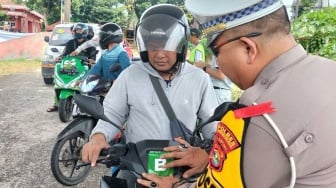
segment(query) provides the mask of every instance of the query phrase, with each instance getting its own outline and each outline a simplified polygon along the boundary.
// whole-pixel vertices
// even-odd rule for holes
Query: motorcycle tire
[[[80,167],[79,169],[76,169],[76,165],[80,165],[84,163],[80,158],[81,152],[83,145],[89,141],[89,136],[81,132],[75,132],[68,135],[62,139],[57,141],[53,148],[51,156],[51,164],[50,162],[52,172],[56,180],[60,183],[67,186],[71,186],[76,185],[84,181],[89,174],[91,170],[91,166],[89,165]]]
[[[58,113],[59,111],[59,117],[62,122],[68,122],[73,119],[72,114],[74,104],[74,100],[72,96],[65,99],[60,99]]]

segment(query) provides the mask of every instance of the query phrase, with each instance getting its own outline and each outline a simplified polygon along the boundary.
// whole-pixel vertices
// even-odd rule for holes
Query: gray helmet
[[[100,38],[99,43],[102,49],[107,49],[109,43],[120,43],[123,39],[123,35],[122,30],[119,25],[118,25],[114,23],[106,23],[100,28],[100,32],[99,34]]]
[[[151,49],[151,45],[149,45],[149,41],[160,41],[160,48],[167,51],[177,52],[177,62],[184,62],[186,57],[188,41],[190,32],[187,19],[183,11],[178,7],[174,5],[168,4],[160,4],[151,7],[146,10],[142,15],[136,27],[135,36],[139,53],[141,58],[143,62],[148,62],[148,55],[147,51]]]

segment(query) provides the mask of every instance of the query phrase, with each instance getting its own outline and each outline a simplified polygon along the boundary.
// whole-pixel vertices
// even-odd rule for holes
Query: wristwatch
[[[203,68],[204,72],[206,72],[207,66],[204,66]]]

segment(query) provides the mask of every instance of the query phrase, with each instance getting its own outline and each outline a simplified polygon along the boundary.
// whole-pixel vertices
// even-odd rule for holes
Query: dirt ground
[[[0,171],[0,188],[42,188],[46,187],[57,188],[65,187],[58,183],[53,176],[49,165],[51,152],[54,143],[57,135],[67,124],[60,121],[57,112],[49,113],[45,110],[52,104],[53,98],[53,88],[44,84],[41,75],[39,68],[39,70],[5,76],[0,76]],[[101,165],[93,170],[84,182],[74,187],[99,187],[99,179],[101,175],[108,172],[108,169]]]

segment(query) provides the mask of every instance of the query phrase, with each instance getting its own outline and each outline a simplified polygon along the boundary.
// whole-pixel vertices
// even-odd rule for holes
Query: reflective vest
[[[202,174],[198,179],[196,183],[196,188],[243,188],[245,187],[242,156],[245,141],[245,137],[249,124],[250,118],[252,117],[261,115],[265,113],[269,113],[274,111],[270,103],[265,103],[254,106],[248,106],[248,107],[235,103],[230,104],[229,109],[218,124],[216,133],[215,134],[212,148],[209,154],[209,162],[205,173]]]
[[[194,63],[198,61],[201,61],[205,62],[205,51],[203,45],[200,43],[199,43],[191,50],[188,61],[193,64]],[[196,52],[199,52],[199,55],[200,53],[202,57],[196,57],[196,53],[197,54]]]

